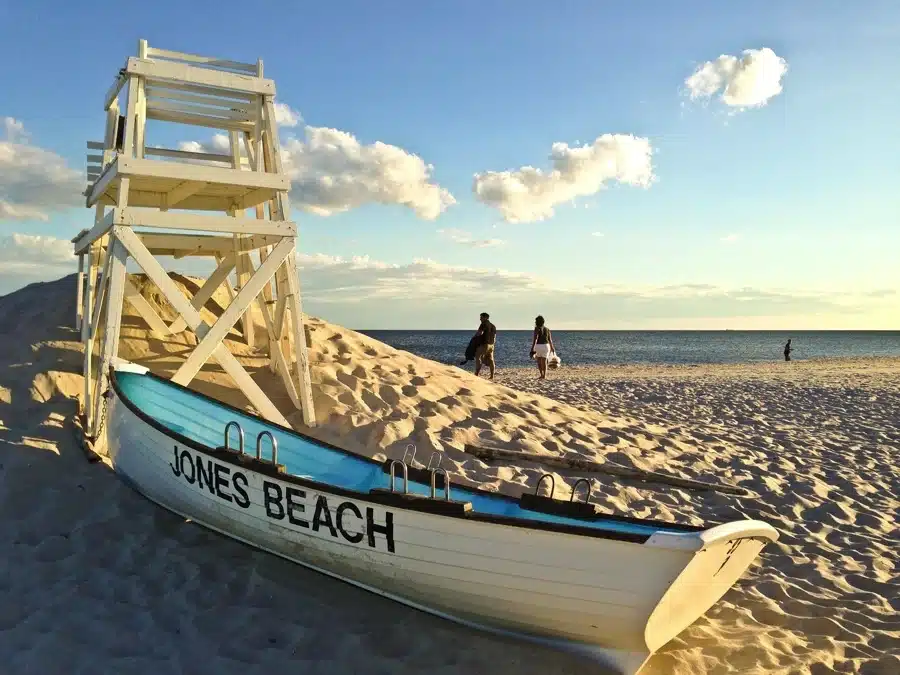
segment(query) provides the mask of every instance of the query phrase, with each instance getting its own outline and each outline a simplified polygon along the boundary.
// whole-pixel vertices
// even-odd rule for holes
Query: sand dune
[[[641,516],[697,522],[744,516],[766,519],[783,534],[744,579],[702,619],[650,660],[646,673],[900,673],[900,596],[897,525],[900,483],[896,466],[900,452],[900,359],[870,359],[720,367],[563,369],[539,384],[531,371],[501,371],[499,384],[476,379],[471,373],[401,352],[347,329],[310,317],[311,366],[319,426],[314,435],[371,457],[398,456],[413,442],[420,462],[439,449],[455,482],[485,485],[512,494],[532,489],[544,469],[534,463],[489,465],[462,452],[467,442],[553,454],[562,452],[695,478],[717,477],[750,490],[748,498],[601,479],[593,500]],[[0,297],[0,503],[3,515],[0,543],[6,553],[0,578],[0,653],[8,656],[0,672],[249,673],[274,670],[319,673],[597,673],[595,666],[561,653],[472,631],[394,604],[206,531],[160,509],[124,486],[105,465],[87,465],[75,443],[70,421],[82,386],[80,349],[74,329],[74,278],[70,277]],[[172,373],[196,341],[187,335],[156,337],[129,311],[123,326],[120,354],[163,374]],[[223,372],[208,364],[191,386],[236,405],[247,404]],[[261,354],[233,340],[229,345],[268,392],[281,387]],[[567,495],[579,473],[554,472],[558,495]],[[217,295],[205,310],[211,319],[224,299]],[[150,287],[143,290],[152,304],[161,305]],[[285,413],[292,411],[284,396],[276,401]]]

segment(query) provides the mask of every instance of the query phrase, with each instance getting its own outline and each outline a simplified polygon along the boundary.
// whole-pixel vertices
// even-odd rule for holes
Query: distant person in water
[[[479,376],[483,365],[489,366],[489,379],[493,380],[495,372],[495,365],[494,352],[496,337],[496,326],[490,322],[488,313],[484,312],[480,314],[480,323],[475,337],[478,338],[478,345],[475,352],[475,375]]]
[[[793,339],[788,339],[788,340],[784,347],[784,356],[786,362],[791,360],[790,354],[793,349],[791,344]]]
[[[544,318],[540,315],[535,318],[535,328],[533,334],[533,340],[530,355],[536,359],[538,366],[540,375],[539,379],[546,379],[547,364],[550,354],[555,351],[550,330],[545,324]]]

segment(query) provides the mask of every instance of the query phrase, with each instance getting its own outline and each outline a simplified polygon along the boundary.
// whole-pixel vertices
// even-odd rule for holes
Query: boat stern
[[[645,640],[650,651],[654,652],[680,633],[700,617],[727,592],[746,571],[767,544],[778,540],[778,531],[763,521],[746,520],[726,523],[688,537],[660,532],[646,542],[647,546],[663,548],[694,549],[694,555],[663,596],[654,609],[646,625]]]

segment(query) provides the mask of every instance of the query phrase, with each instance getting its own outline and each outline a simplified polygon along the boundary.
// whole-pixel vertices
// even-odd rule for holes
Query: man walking
[[[488,313],[484,312],[480,314],[480,323],[476,335],[480,341],[475,353],[475,375],[479,376],[482,366],[486,364],[489,368],[490,375],[489,379],[493,380],[495,371],[494,351],[496,336],[496,326],[490,322]]]

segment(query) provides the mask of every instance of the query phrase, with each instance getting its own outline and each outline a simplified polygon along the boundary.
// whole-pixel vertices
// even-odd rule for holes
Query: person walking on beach
[[[547,364],[550,354],[555,351],[550,330],[545,324],[544,317],[539,315],[535,319],[535,328],[533,334],[533,340],[530,355],[536,359],[540,374],[539,379],[546,379]]]
[[[788,340],[784,347],[784,355],[785,361],[791,361],[790,355],[792,348],[791,344],[793,339],[788,339]]]
[[[480,339],[475,352],[475,375],[479,376],[483,365],[489,366],[489,379],[493,380],[495,372],[495,365],[494,352],[496,337],[496,326],[490,322],[488,313],[484,312],[480,314],[480,323],[475,337]]]

